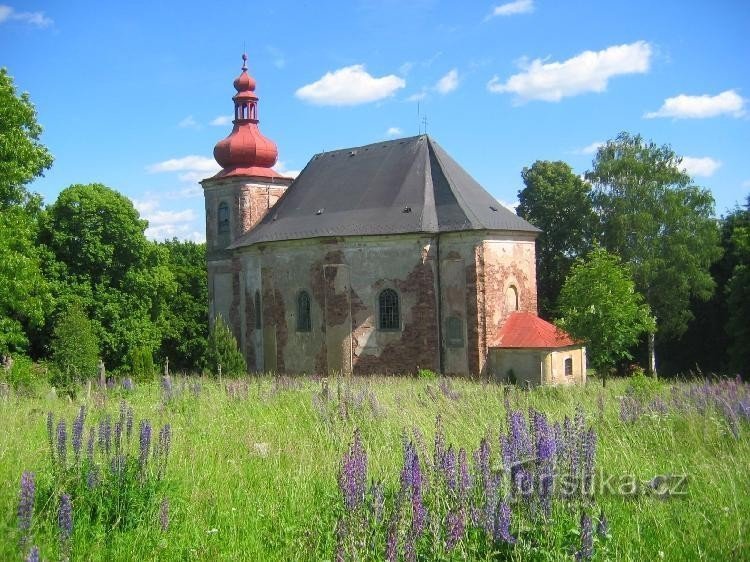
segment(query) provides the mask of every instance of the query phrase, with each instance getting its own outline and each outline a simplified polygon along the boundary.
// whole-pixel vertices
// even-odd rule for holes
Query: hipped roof
[[[498,336],[499,348],[541,348],[546,349],[583,345],[573,340],[570,335],[532,313],[528,312],[513,312],[499,330]]]
[[[537,233],[538,229],[503,206],[479,184],[428,135],[412,137],[316,154],[267,215],[251,230],[235,242],[230,249],[263,242],[319,237],[451,232],[473,230],[496,230]]]

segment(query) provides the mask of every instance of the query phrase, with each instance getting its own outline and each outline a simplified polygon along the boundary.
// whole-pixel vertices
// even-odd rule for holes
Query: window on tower
[[[297,332],[311,332],[311,302],[309,294],[304,290],[299,292],[297,300]]]
[[[226,202],[221,202],[218,208],[218,227],[217,229],[219,234],[224,234],[230,232],[230,218],[229,207]]]
[[[384,289],[379,296],[379,326],[380,330],[393,331],[400,329],[400,322],[399,299],[398,294],[392,289]]]

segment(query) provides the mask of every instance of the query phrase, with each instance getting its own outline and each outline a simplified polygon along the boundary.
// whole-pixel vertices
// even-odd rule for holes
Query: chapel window
[[[510,312],[519,311],[519,305],[518,292],[515,286],[512,285],[507,288],[506,294],[506,311]]]
[[[463,323],[460,317],[456,316],[450,316],[447,320],[447,347],[459,348],[464,346]]]
[[[262,326],[262,321],[261,298],[260,293],[257,289],[254,296],[255,320],[255,328],[259,330]]]
[[[572,358],[566,358],[564,362],[564,370],[565,376],[572,376],[573,374],[573,362]]]
[[[225,201],[219,204],[217,216],[218,225],[218,233],[221,234],[229,233],[230,229],[230,219],[229,206]]]
[[[397,293],[392,289],[384,289],[379,296],[379,326],[380,330],[400,330],[400,325],[399,297]]]
[[[308,292],[303,290],[299,292],[297,299],[297,332],[311,332],[311,301]]]

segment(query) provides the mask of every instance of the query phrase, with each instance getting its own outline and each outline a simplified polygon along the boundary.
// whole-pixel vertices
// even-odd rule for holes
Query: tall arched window
[[[508,313],[520,310],[519,309],[519,304],[517,288],[512,285],[507,288],[506,294],[506,310]]]
[[[257,289],[254,296],[255,312],[255,328],[259,330],[262,326],[262,319],[261,298],[260,293]]]
[[[464,346],[463,327],[463,323],[460,317],[456,316],[450,316],[447,320],[447,347],[459,348]]]
[[[400,325],[399,297],[397,293],[392,289],[384,289],[379,296],[379,328],[382,330],[400,330]]]
[[[226,202],[221,202],[218,208],[217,219],[217,229],[219,234],[230,233],[230,218],[229,207]]]
[[[309,294],[303,290],[299,292],[297,299],[297,332],[307,332],[311,331],[311,303]]]

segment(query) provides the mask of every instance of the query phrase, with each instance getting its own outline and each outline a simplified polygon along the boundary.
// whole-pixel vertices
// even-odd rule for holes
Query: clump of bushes
[[[155,373],[155,369],[152,352],[148,347],[141,346],[130,349],[129,356],[129,360],[131,373],[134,380],[142,382],[152,379]]]
[[[99,341],[93,325],[80,306],[74,304],[65,313],[61,314],[55,327],[52,340],[52,360],[53,372],[50,382],[59,390],[74,396],[76,387],[79,382],[96,374],[100,355]]]
[[[220,315],[216,317],[212,330],[209,335],[208,345],[206,359],[208,368],[210,372],[218,374],[220,364],[222,375],[232,377],[243,376],[247,374],[247,365],[245,359],[238,346],[236,340],[229,327]]]

